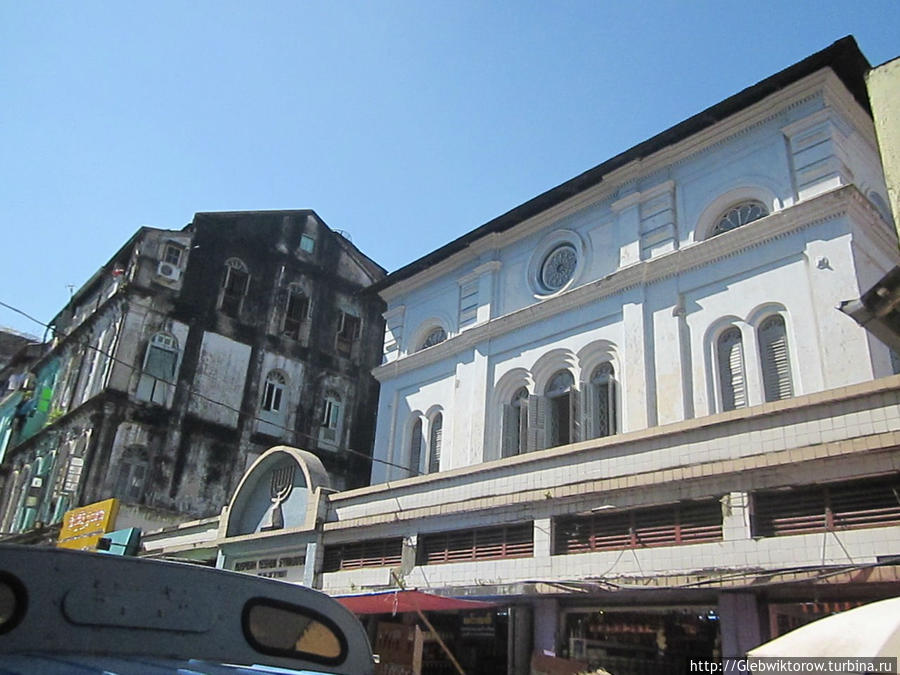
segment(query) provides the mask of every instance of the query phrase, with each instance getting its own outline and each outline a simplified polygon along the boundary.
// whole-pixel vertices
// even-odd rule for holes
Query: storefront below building
[[[837,601],[786,603],[770,604],[769,609],[769,621],[770,639],[773,639],[802,626],[822,618],[866,604],[869,601],[857,600],[843,600]]]
[[[494,675],[507,672],[509,610],[492,604],[444,597],[416,591],[398,591],[337,597],[344,605],[359,616],[366,628],[375,653],[380,661],[376,667],[376,675],[450,675],[458,673],[453,658],[467,675]]]
[[[366,627],[373,645],[373,652],[379,656],[380,662],[376,667],[376,675],[454,675],[458,672],[441,643],[445,645],[467,675],[494,675],[507,672],[507,637],[508,613],[504,610],[472,613],[429,613],[427,617],[437,634],[433,633],[415,614],[379,615],[360,617]]]
[[[565,641],[560,655],[571,660],[587,663],[591,669],[603,668],[613,675],[678,675],[690,673],[690,661],[718,661],[721,654],[718,617],[712,607],[643,609],[636,611],[617,609],[577,609],[567,610],[564,617]]]

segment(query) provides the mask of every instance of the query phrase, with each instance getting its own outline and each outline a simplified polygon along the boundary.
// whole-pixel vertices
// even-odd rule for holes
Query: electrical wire
[[[260,417],[253,412],[249,412],[208,396],[199,391],[191,384],[186,384],[188,394],[195,397],[231,411],[252,421],[262,422],[286,432],[294,434],[299,434],[309,440],[315,440],[310,435]],[[88,340],[80,341],[76,338],[74,343],[81,348],[90,350],[126,368],[132,372],[143,372],[143,369],[129,362],[125,361],[94,345]],[[349,448],[343,448],[347,453],[364,458],[370,461],[409,471],[413,475],[421,475],[418,471],[414,471],[409,468],[389,461],[376,458],[360,451]],[[41,321],[21,310],[0,300],[0,305],[25,317],[41,326],[55,331],[55,327]],[[179,382],[153,376],[157,381],[170,386],[177,387]],[[155,310],[150,310],[164,316],[168,316]]]
[[[4,302],[0,301],[0,306],[1,306],[23,316],[32,321],[46,328],[50,328],[50,327],[34,317],[19,309]]]

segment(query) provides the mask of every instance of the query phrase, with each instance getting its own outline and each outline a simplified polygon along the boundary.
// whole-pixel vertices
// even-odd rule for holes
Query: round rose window
[[[540,283],[549,291],[556,291],[564,287],[573,276],[575,272],[577,261],[577,256],[575,248],[567,244],[556,247],[545,257],[540,270]]]

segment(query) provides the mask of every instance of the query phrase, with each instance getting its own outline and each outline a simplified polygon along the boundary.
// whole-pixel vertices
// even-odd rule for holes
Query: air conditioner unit
[[[177,281],[180,279],[181,269],[173,264],[163,261],[158,264],[157,275],[171,281]]]

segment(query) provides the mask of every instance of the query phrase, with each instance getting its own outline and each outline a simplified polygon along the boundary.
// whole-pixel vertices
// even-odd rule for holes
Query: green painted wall
[[[30,408],[17,442],[21,443],[35,435],[45,426],[50,413],[54,389],[59,368],[59,359],[51,359],[44,365],[36,375],[36,380],[32,400],[27,404]]]

